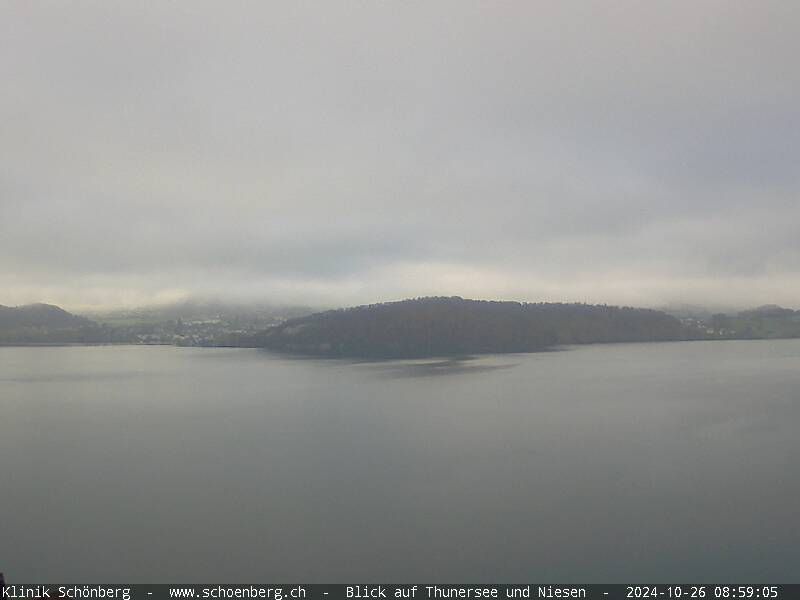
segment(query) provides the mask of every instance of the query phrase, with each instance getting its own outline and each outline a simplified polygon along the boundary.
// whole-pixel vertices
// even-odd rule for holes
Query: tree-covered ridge
[[[287,321],[260,334],[254,341],[256,345],[279,350],[316,355],[387,358],[404,358],[460,354],[526,352],[541,350],[560,344],[655,341],[694,339],[701,336],[696,329],[686,327],[676,318],[655,310],[599,305],[468,300],[458,297],[430,297],[329,311]]]
[[[800,312],[775,305],[766,305],[757,308],[740,312],[736,315],[718,314],[713,315],[708,321],[708,332],[714,339],[762,339],[795,338],[800,337]]]
[[[0,306],[0,328],[7,329],[33,326],[68,327],[79,326],[90,322],[86,319],[72,314],[54,305],[39,303],[14,307]]]
[[[56,306],[42,303],[14,307],[0,306],[0,344],[100,343],[108,341],[109,332],[89,319],[72,314]]]

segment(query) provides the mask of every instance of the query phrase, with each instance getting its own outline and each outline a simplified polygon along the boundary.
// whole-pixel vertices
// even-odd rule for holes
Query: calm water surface
[[[131,347],[0,348],[0,568],[10,582],[62,581],[401,582],[592,582],[651,581],[800,582],[800,340],[591,346],[540,354],[493,356],[475,360],[365,363],[290,359],[256,350]]]

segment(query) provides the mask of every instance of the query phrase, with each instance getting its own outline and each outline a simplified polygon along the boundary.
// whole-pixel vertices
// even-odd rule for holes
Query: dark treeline
[[[531,352],[562,344],[657,341],[695,339],[704,337],[698,329],[686,326],[677,319],[655,310],[585,304],[531,303],[468,300],[457,297],[433,297],[329,311],[287,321],[256,336],[254,345],[290,352],[332,356],[391,358],[483,353]]]

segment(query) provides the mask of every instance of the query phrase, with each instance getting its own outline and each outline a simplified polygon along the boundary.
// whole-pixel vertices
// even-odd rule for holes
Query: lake
[[[129,346],[0,348],[0,567],[9,582],[383,582],[716,582],[800,583],[800,340],[595,345],[537,354],[489,356],[470,360],[359,362],[289,358],[257,350]]]

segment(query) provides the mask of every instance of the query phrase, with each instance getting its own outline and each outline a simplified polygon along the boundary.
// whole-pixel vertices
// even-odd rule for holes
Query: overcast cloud
[[[0,304],[46,301],[77,307],[157,302],[194,294],[321,304],[359,303],[433,294],[526,300],[562,300],[657,305],[672,302],[754,305],[772,301],[800,309],[800,2],[740,2],[426,2],[50,2],[19,0],[0,4]]]

